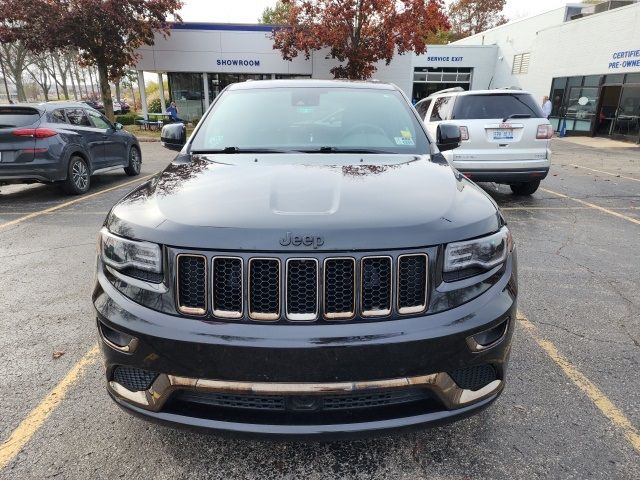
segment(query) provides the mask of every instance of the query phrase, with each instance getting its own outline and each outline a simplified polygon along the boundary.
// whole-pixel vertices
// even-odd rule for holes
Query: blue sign
[[[252,59],[217,59],[216,63],[219,66],[234,66],[255,67],[260,67],[260,60]]]
[[[619,51],[612,54],[612,61],[609,62],[608,68],[611,69],[629,68],[634,67],[640,67],[640,50],[627,50],[625,51]]]

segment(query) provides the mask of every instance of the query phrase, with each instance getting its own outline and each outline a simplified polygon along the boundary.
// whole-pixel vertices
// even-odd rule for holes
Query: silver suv
[[[435,139],[438,125],[443,122],[459,126],[462,140],[460,147],[443,153],[449,163],[472,180],[509,184],[516,195],[529,195],[535,192],[548,173],[551,158],[550,141],[553,135],[553,128],[530,93],[518,90],[487,90],[465,91],[457,87],[437,92],[417,103],[415,107],[431,135]]]

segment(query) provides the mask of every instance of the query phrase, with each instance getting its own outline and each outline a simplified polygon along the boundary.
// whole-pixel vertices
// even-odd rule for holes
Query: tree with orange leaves
[[[284,59],[290,60],[303,53],[308,60],[313,51],[328,49],[328,58],[337,59],[341,63],[330,70],[335,78],[362,79],[370,78],[376,70],[375,62],[384,61],[388,66],[395,54],[401,55],[411,51],[422,55],[427,49],[426,39],[430,34],[450,28],[443,10],[443,0],[282,0],[288,7],[288,26],[273,31],[274,48],[280,50]]]

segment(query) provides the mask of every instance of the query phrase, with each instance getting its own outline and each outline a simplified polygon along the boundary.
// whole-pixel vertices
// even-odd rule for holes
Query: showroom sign
[[[260,60],[254,59],[217,59],[216,64],[219,66],[237,66],[252,67],[256,67],[260,66]]]

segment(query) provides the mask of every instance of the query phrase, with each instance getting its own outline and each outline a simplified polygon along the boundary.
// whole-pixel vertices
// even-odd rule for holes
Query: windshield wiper
[[[502,121],[505,122],[509,119],[524,119],[531,118],[531,115],[529,114],[513,114],[504,118]]]
[[[229,146],[221,149],[219,149],[191,151],[192,154],[218,154],[222,153],[225,154],[248,153],[287,153],[296,152],[293,150],[283,150],[267,148],[242,148],[233,146]]]
[[[309,150],[302,150],[303,153],[343,153],[366,154],[384,154],[389,152],[381,150],[370,149],[362,148],[346,148],[330,146],[322,146],[317,149]]]
[[[9,128],[14,127],[17,125],[4,124],[0,124],[0,128]]]

